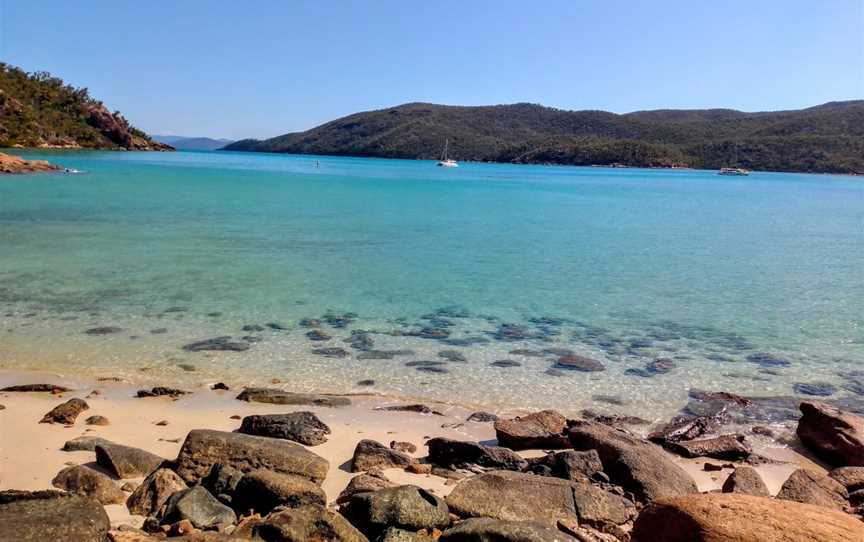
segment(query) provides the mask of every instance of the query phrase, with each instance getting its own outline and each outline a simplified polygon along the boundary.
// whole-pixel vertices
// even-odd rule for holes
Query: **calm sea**
[[[276,377],[293,390],[345,391],[369,390],[451,401],[573,410],[599,406],[649,417],[666,416],[683,406],[691,387],[761,395],[789,395],[815,390],[837,399],[864,395],[864,180],[848,177],[753,172],[749,177],[721,177],[710,171],[617,169],[473,164],[443,170],[432,162],[331,157],[316,157],[234,153],[64,153],[26,153],[27,157],[49,159],[83,173],[0,177],[0,366],[48,368],[65,372],[184,381],[227,380],[238,384],[267,383]],[[246,351],[186,351],[184,344],[225,335]],[[560,367],[556,360],[568,350],[596,361],[606,370],[587,372]],[[312,341],[306,334],[317,329],[330,340]],[[375,380],[372,388],[358,386],[360,380]]]

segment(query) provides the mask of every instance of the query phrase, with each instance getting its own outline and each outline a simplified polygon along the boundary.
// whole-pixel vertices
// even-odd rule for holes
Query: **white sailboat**
[[[445,143],[441,159],[437,162],[437,166],[441,167],[445,167],[449,168],[458,167],[458,163],[454,160],[448,158],[448,154],[449,140],[445,138]]]

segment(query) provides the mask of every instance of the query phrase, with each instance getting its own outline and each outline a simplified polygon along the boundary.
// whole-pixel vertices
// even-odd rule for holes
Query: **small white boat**
[[[724,167],[720,169],[718,175],[738,176],[745,176],[749,175],[749,171],[743,168]]]
[[[448,152],[449,140],[445,139],[445,143],[444,148],[441,159],[437,162],[437,166],[441,167],[445,167],[449,168],[458,167],[458,163],[454,160],[448,158]]]

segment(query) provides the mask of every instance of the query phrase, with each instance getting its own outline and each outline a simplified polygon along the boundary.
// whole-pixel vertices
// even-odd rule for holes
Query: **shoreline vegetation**
[[[528,103],[488,106],[451,106],[423,103],[410,103],[386,109],[356,113],[307,130],[263,140],[245,139],[226,146],[222,150],[383,158],[438,159],[444,140],[449,139],[452,158],[461,161],[592,166],[715,169],[728,166],[783,172],[862,174],[864,165],[864,100],[828,103],[801,110],[750,113],[725,109],[693,110],[659,110],[617,114],[601,111],[567,111]]]
[[[220,382],[177,390],[167,385],[146,387],[108,375],[87,381],[43,372],[0,371],[0,433],[5,434],[0,479],[0,539],[145,542],[162,539],[212,541],[397,541],[620,542],[725,540],[860,541],[864,512],[864,418],[817,401],[796,403],[797,417],[766,422],[756,417],[756,400],[720,391],[694,392],[683,414],[653,427],[636,418],[584,411],[576,415],[545,411],[472,412],[471,408],[443,403],[418,403],[384,396],[294,393],[277,381],[267,388],[232,388]]]

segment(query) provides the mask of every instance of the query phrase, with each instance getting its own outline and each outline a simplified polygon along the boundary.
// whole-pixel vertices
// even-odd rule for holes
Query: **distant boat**
[[[449,168],[458,167],[458,163],[454,160],[448,158],[448,152],[449,140],[445,138],[445,143],[441,159],[437,162],[437,166],[441,167],[445,167]]]
[[[745,176],[749,175],[749,171],[743,168],[724,167],[719,170],[719,175],[738,176]]]

